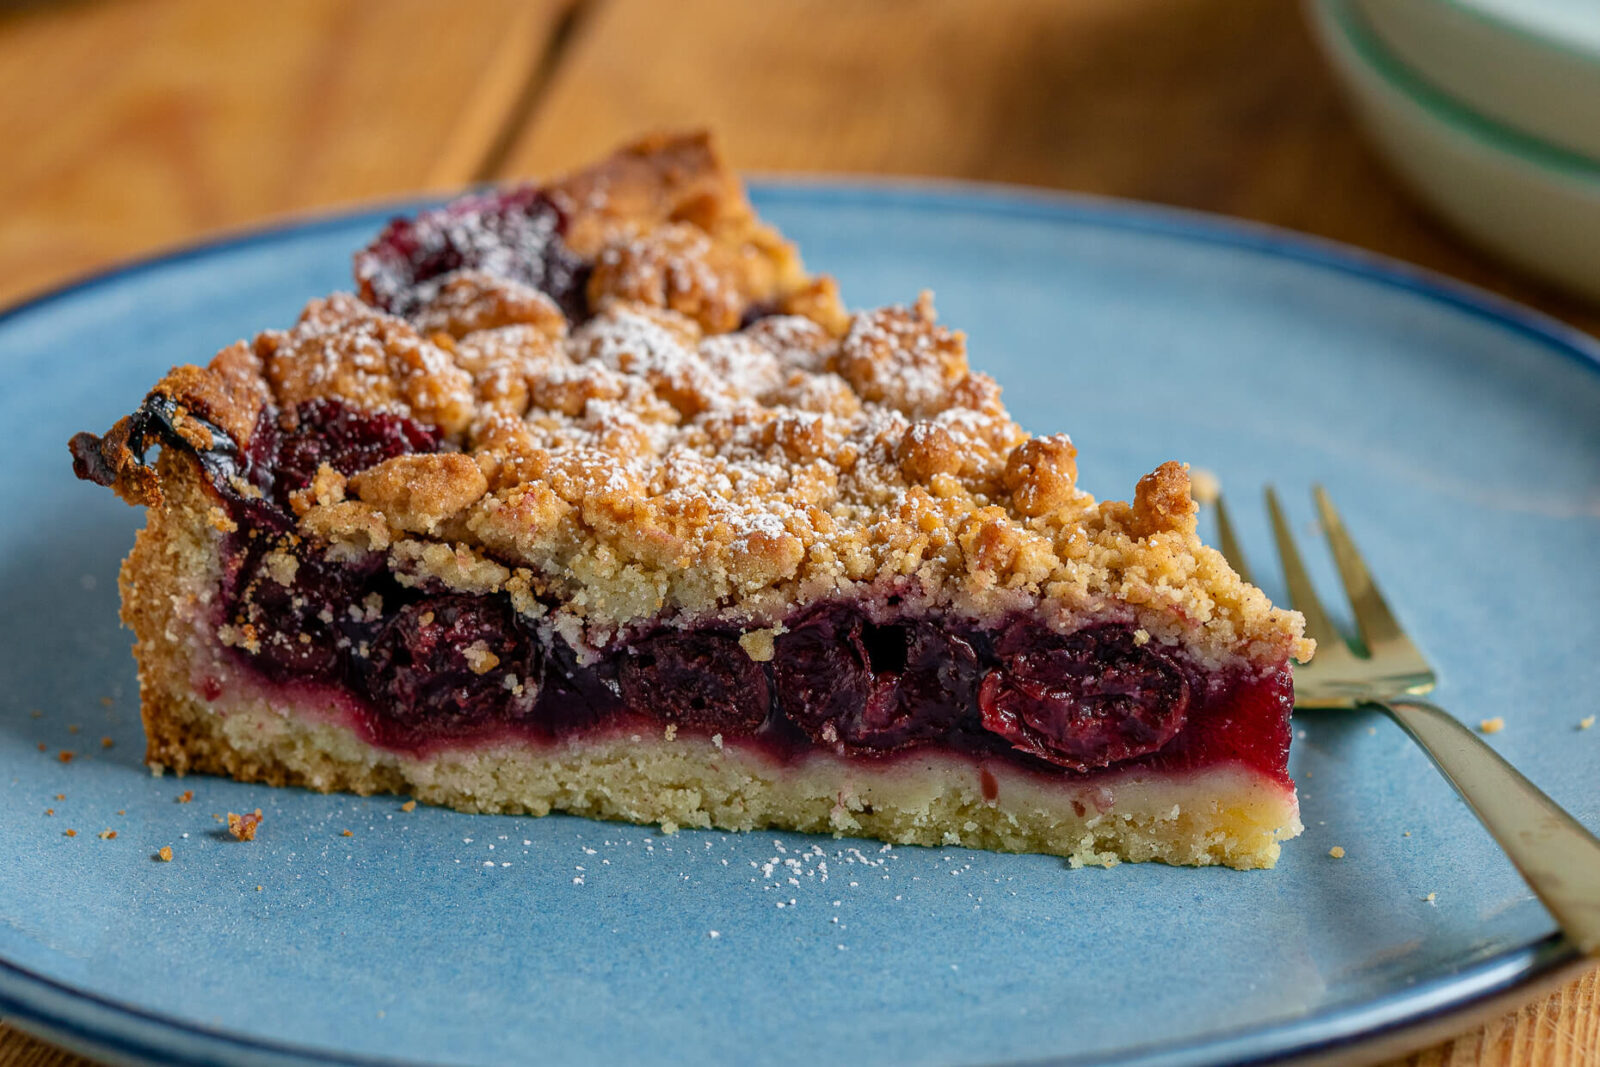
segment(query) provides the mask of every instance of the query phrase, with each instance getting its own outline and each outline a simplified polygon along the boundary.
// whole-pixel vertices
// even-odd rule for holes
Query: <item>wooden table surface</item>
[[[1514,274],[1432,222],[1367,149],[1290,0],[456,0],[66,0],[0,5],[0,204],[0,303],[8,303],[109,263],[261,221],[492,178],[537,176],[582,163],[647,128],[710,125],[740,168],[930,175],[1024,183],[1142,199],[1256,219],[1367,247],[1503,293],[1598,335],[1600,311]],[[1600,981],[1594,971],[1556,993],[1406,1061],[1418,1065],[1600,1065]],[[87,1063],[0,1024],[0,1067]]]

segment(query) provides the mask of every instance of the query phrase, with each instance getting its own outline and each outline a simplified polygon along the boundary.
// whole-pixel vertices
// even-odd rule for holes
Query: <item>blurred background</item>
[[[1150,201],[1266,222],[1374,250],[1520,300],[1594,335],[1600,326],[1600,0],[633,0],[41,0],[0,4],[0,305],[118,261],[266,221],[484,181],[537,177],[580,164],[653,127],[710,126],[733,164],[745,170],[873,173],[997,181]],[[1600,997],[1594,977],[1409,1061],[1427,1064],[1600,1064]],[[0,1026],[0,1067],[83,1063]]]
[[[246,0],[38,0],[0,6],[0,203],[0,300],[12,300],[113,260],[268,219],[483,180],[537,176],[578,164],[653,126],[711,125],[734,164],[746,169],[890,173],[1002,181],[1148,200],[1255,219],[1374,249],[1510,295],[1595,333],[1600,284],[1600,167],[1581,154],[1587,144],[1600,157],[1600,4],[1591,0],[870,0],[458,0]]]

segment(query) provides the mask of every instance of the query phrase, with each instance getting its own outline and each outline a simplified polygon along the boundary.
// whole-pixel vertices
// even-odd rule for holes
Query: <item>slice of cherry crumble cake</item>
[[[312,301],[295,326],[225,348],[207,367],[179,366],[106,435],[73,438],[74,470],[149,511],[122,575],[123,617],[134,631],[151,765],[324,790],[397,791],[472,812],[576,813],[672,826],[776,827],[1057,854],[1089,864],[1133,860],[1268,867],[1300,825],[1287,763],[1292,658],[1310,654],[1298,616],[1274,608],[1198,538],[1186,469],[1170,462],[1138,482],[1132,503],[1098,502],[1075,485],[1075,450],[1066,435],[1031,437],[1009,419],[993,380],[969,369],[962,335],[937,325],[930,302],[848,314],[830,279],[806,275],[792,247],[759,220],[703,136],[650,138],[585,171],[542,187],[476,194],[390,225],[355,261],[358,292]]]

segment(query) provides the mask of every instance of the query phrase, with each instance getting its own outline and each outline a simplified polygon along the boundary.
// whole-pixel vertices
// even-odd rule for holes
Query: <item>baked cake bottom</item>
[[[869,763],[819,751],[781,762],[758,750],[715,737],[622,735],[542,742],[519,738],[417,755],[376,749],[323,709],[290,710],[266,697],[233,696],[213,702],[179,692],[146,695],[145,713],[152,767],[229,775],[237,779],[362,794],[400,793],[467,812],[545,814],[554,811],[638,823],[745,830],[779,827],[809,832],[867,836],[897,843],[1047,853],[1067,857],[1073,866],[1114,864],[1121,860],[1258,868],[1275,864],[1281,841],[1301,832],[1294,789],[1243,766],[1222,765],[1178,773],[1109,773],[1084,782],[1055,782],[997,761],[981,761],[953,754],[916,752]]]

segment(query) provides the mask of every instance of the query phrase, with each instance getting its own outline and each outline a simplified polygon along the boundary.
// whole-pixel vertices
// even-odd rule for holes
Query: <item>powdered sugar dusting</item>
[[[927,293],[913,304],[845,315],[830,281],[806,276],[788,245],[758,221],[699,140],[654,141],[547,189],[475,197],[391,228],[357,268],[367,304],[341,294],[311,304],[297,326],[219,355],[212,372],[286,409],[318,396],[410,416],[442,430],[446,446],[471,458],[470,493],[436,491],[425,533],[451,546],[422,576],[452,587],[463,574],[502,574],[522,611],[555,601],[576,647],[646,619],[716,613],[758,624],[787,617],[799,603],[874,589],[977,617],[1041,606],[1064,626],[1117,602],[1152,639],[1208,646],[1199,655],[1277,661],[1289,650],[1304,653],[1294,621],[1201,550],[1183,468],[1169,463],[1141,482],[1131,504],[1099,503],[1076,486],[1075,448],[1064,435],[1032,439],[1010,419],[994,381],[969,367],[964,336],[938,323]],[[306,504],[303,531],[349,550],[425,554],[399,545],[422,512],[399,491],[378,495],[379,480],[354,477]],[[580,308],[545,284],[569,252],[590,269]],[[371,306],[406,310],[409,321]]]

